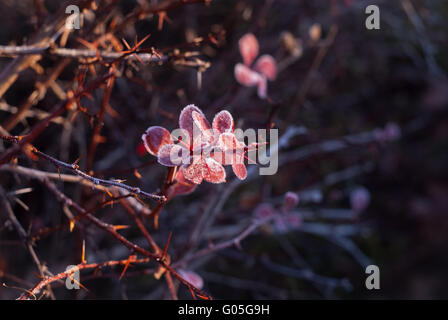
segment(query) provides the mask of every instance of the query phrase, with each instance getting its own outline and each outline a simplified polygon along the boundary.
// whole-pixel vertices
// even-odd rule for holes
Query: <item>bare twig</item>
[[[99,58],[106,61],[113,61],[118,59],[136,61],[141,61],[158,63],[167,61],[169,56],[158,56],[154,54],[138,51],[134,54],[127,54],[119,52],[115,52],[98,50],[67,48],[36,47],[34,46],[0,46],[0,56],[30,55],[39,54],[47,54],[67,58],[81,59],[92,58]]]
[[[201,257],[230,247],[235,246],[240,249],[241,245],[241,241],[247,237],[258,228],[273,219],[273,216],[263,219],[255,220],[246,228],[238,235],[231,239],[222,242],[218,244],[213,244],[206,248],[200,250],[195,253],[180,260],[173,264],[173,267],[177,267],[197,259]]]
[[[131,242],[120,234],[117,231],[112,225],[107,224],[90,214],[83,208],[59,190],[52,182],[47,179],[42,179],[41,182],[45,184],[50,191],[56,196],[59,201],[70,207],[73,207],[78,213],[82,214],[95,225],[109,234],[128,248],[131,252],[140,254],[149,258],[158,263],[169,272],[177,279],[189,288],[192,292],[196,293],[200,297],[206,299],[211,299],[211,296],[196,287],[186,280],[160,256],[154,253],[148,251]],[[32,295],[28,293],[21,298],[27,298]]]
[[[18,143],[7,150],[0,157],[0,165],[8,162],[15,156],[21,152],[22,148],[33,141],[47,126],[49,122],[58,117],[62,115],[66,109],[72,105],[75,101],[99,86],[106,80],[112,76],[112,74],[108,73],[104,75],[99,77],[98,77],[88,84],[82,91],[78,92],[71,97],[59,103],[51,110],[50,115],[35,125],[27,136],[19,141]]]
[[[31,256],[33,261],[38,269],[41,277],[45,277],[45,269],[39,259],[37,254],[34,249],[30,241],[26,232],[16,217],[6,196],[5,190],[0,186],[0,198],[2,205],[8,216],[8,218],[14,226],[25,246],[29,252]],[[47,289],[49,294],[52,299],[55,299],[54,295],[50,287],[48,285]]]
[[[64,2],[59,10],[52,19],[48,19],[49,23],[41,28],[39,28],[40,32],[31,37],[29,43],[37,47],[46,47],[60,35],[62,30],[65,28],[66,17],[65,12],[65,8],[70,4],[76,5],[83,9],[90,4],[91,0],[79,0],[75,1],[68,1]],[[42,57],[38,54],[30,54],[32,55],[19,56],[12,61],[4,68],[0,74],[0,98],[3,97],[4,93],[10,88],[17,79],[20,73],[32,65]]]
[[[167,199],[163,196],[160,196],[155,194],[151,194],[142,190],[139,188],[130,186],[121,182],[96,178],[80,170],[76,163],[70,164],[64,162],[56,159],[38,150],[34,147],[32,147],[32,152],[39,157],[44,159],[50,162],[58,168],[62,168],[70,171],[84,179],[91,182],[93,188],[97,185],[112,186],[124,189],[134,194],[143,196],[163,202]],[[7,141],[14,141],[14,137],[9,137],[1,136],[1,138]],[[21,140],[17,138],[16,142],[18,143]]]
[[[82,263],[77,265],[70,269],[60,273],[54,275],[50,277],[46,277],[27,292],[27,295],[22,295],[19,300],[25,299],[31,296],[36,296],[41,290],[44,286],[48,286],[53,283],[60,280],[70,277],[75,270],[80,271],[78,270],[93,269],[98,270],[102,268],[107,267],[119,265],[124,265],[128,263],[129,259],[122,260],[113,260],[102,263],[90,263],[92,264]],[[144,258],[140,259],[133,259],[132,263],[136,264],[140,264],[149,262],[151,260],[148,258]]]

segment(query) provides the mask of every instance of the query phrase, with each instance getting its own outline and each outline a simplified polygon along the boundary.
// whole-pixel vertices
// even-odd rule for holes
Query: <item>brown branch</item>
[[[100,109],[97,116],[98,120],[95,124],[91,141],[88,151],[87,162],[87,170],[89,171],[93,166],[94,157],[96,149],[100,141],[101,136],[100,135],[103,124],[103,121],[106,109],[109,103],[110,98],[115,81],[115,77],[111,77],[108,82],[104,91],[103,97],[101,103]],[[112,64],[110,72],[115,74],[116,68],[116,64]]]
[[[50,113],[50,115],[43,120],[37,123],[33,128],[29,134],[22,139],[15,145],[7,150],[1,155],[0,160],[0,165],[4,164],[8,162],[15,156],[21,152],[22,148],[33,141],[47,126],[53,119],[58,117],[62,115],[66,109],[72,105],[75,101],[99,86],[106,80],[113,75],[109,73],[95,79],[91,82],[81,91],[75,93],[73,97],[67,98],[66,100],[62,101],[55,106]]]
[[[108,233],[128,248],[131,252],[140,254],[149,258],[160,264],[160,266],[164,268],[183,284],[200,297],[206,299],[212,299],[212,297],[196,287],[186,280],[160,256],[154,253],[148,251],[131,242],[120,234],[117,231],[112,225],[107,224],[90,214],[83,208],[59,190],[52,182],[47,179],[41,179],[40,181],[45,184],[50,191],[55,195],[58,200],[66,205],[75,209],[80,214],[85,214],[86,218],[98,227]],[[28,291],[21,299],[29,298],[32,295]]]
[[[123,21],[115,26],[112,31],[114,32],[123,29],[127,25],[133,22],[133,21],[145,18],[147,15],[151,14],[164,12],[178,8],[187,5],[199,3],[203,3],[207,4],[211,2],[211,0],[180,0],[178,1],[164,1],[153,6],[148,8],[139,7],[125,17]]]
[[[49,23],[39,28],[40,32],[31,37],[29,43],[36,47],[48,47],[49,43],[53,41],[65,26],[66,19],[65,8],[70,4],[77,5],[82,10],[90,4],[91,0],[79,0],[77,1],[67,1],[63,3],[61,7],[52,19],[48,19]],[[0,98],[3,97],[4,93],[10,88],[17,79],[20,73],[32,65],[42,57],[38,54],[30,54],[32,55],[19,56],[12,61],[4,68],[0,74]]]
[[[44,228],[37,232],[31,235],[30,240],[34,242],[47,235],[53,232],[61,229],[71,224],[81,220],[83,218],[89,213],[93,213],[104,207],[105,207],[128,197],[132,195],[128,195],[126,196],[121,196],[117,197],[104,201],[98,205],[88,210],[83,214],[79,214],[74,217],[69,217],[70,220],[60,224],[54,227],[48,227]]]
[[[91,182],[77,175],[74,175],[59,173],[43,171],[35,169],[23,167],[23,166],[7,164],[0,166],[0,171],[8,171],[22,175],[30,177],[39,179],[46,178],[72,183],[77,183],[88,187],[92,186]],[[140,213],[146,215],[150,215],[150,210],[146,207],[134,197],[128,197],[124,199],[136,210]],[[112,193],[116,189],[120,191],[120,193],[123,197],[131,194],[119,188],[113,187],[111,188],[100,185],[96,185],[95,189],[108,194]]]
[[[18,300],[23,300],[28,298],[31,296],[36,296],[41,290],[44,286],[48,286],[53,283],[71,276],[72,273],[76,270],[93,269],[98,270],[104,267],[119,265],[125,265],[128,261],[128,259],[121,260],[115,260],[109,261],[102,263],[93,263],[89,264],[83,263],[77,265],[70,269],[52,276],[51,277],[47,277],[35,285],[34,287],[27,291],[27,294],[21,296]],[[151,260],[148,258],[143,258],[141,259],[136,259],[132,260],[132,263],[146,263]]]
[[[127,211],[135,221],[138,227],[146,239],[148,243],[153,249],[156,254],[164,258],[168,258],[167,259],[169,263],[169,257],[165,257],[167,252],[162,252],[158,245],[154,241],[141,220],[132,208],[131,208],[123,201],[121,201],[122,204]],[[171,275],[170,273],[166,273],[166,281],[172,297],[174,300],[178,300]]]
[[[161,212],[169,200],[171,200],[172,196],[172,194],[170,198],[168,195],[168,190],[172,185],[175,178],[176,173],[177,169],[176,167],[171,167],[167,169],[167,173],[163,184],[161,193],[166,199],[166,201],[158,203],[158,204],[152,211],[149,216],[149,218],[153,218],[154,224],[154,226],[157,230],[158,226],[158,219]]]
[[[154,54],[145,52],[142,50],[136,50],[136,53],[126,53],[97,50],[84,49],[66,48],[36,47],[34,46],[0,46],[0,56],[28,55],[43,54],[53,55],[66,58],[82,59],[93,58],[99,58],[106,61],[113,61],[119,59],[123,60],[140,61],[154,62],[158,63],[167,61],[170,57],[166,56],[158,56]]]
[[[178,262],[173,263],[173,267],[178,267],[197,259],[203,256],[234,246],[240,248],[241,241],[248,237],[251,233],[261,226],[267,223],[275,217],[273,216],[262,219],[255,220],[239,234],[235,237],[231,239],[222,242],[218,244],[213,244],[206,248],[200,250],[195,253],[194,254],[177,261]]]
[[[97,178],[89,175],[78,169],[78,166],[75,164],[69,164],[56,159],[48,155],[37,150],[32,151],[40,157],[45,159],[49,161],[55,165],[59,168],[63,168],[71,171],[77,175],[91,182],[92,182],[93,186],[97,185],[112,186],[116,187],[121,188],[131,193],[164,202],[166,199],[165,197],[154,194],[149,193],[144,191],[137,187],[133,187],[123,183],[114,181]]]
[[[43,82],[37,82],[35,90],[31,93],[27,99],[19,108],[17,112],[9,117],[4,123],[4,128],[9,131],[15,127],[25,116],[27,111],[40,100],[45,96],[47,89],[59,76],[68,64],[69,64],[70,60],[64,59],[48,74]]]
[[[166,200],[165,196],[161,196],[154,194],[149,193],[144,191],[137,187],[133,187],[123,183],[111,180],[107,180],[94,177],[80,170],[79,169],[77,163],[69,164],[64,162],[57,159],[38,150],[35,147],[31,146],[31,152],[36,155],[40,158],[44,159],[50,162],[58,168],[62,168],[70,171],[84,179],[91,182],[93,188],[97,185],[110,186],[118,187],[127,191],[134,194],[143,196],[163,202]],[[0,136],[3,140],[11,142],[19,143],[21,139],[15,137],[7,136]]]

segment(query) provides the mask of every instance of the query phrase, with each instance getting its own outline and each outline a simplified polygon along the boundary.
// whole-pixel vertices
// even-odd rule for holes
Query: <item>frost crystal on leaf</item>
[[[197,186],[197,184],[192,183],[192,182],[184,177],[184,175],[183,170],[178,170],[175,177],[176,183],[173,185],[172,192],[173,195],[185,195],[189,194],[195,190]]]
[[[194,123],[192,114],[194,110],[195,111],[203,116],[202,112],[199,108],[192,104],[185,106],[185,108],[181,111],[179,118],[179,127],[182,129],[186,130],[190,137],[190,139],[193,139],[193,127]]]
[[[153,155],[157,155],[160,148],[166,144],[172,144],[173,142],[169,131],[162,127],[158,126],[154,126],[148,128],[146,132],[142,135],[142,139],[145,147],[148,152]]]
[[[233,131],[234,124],[232,115],[228,112],[228,111],[224,110],[215,115],[212,124],[213,129],[219,134]]]
[[[163,165],[170,167],[173,167],[178,166],[182,164],[182,155],[185,151],[183,150],[184,148],[178,144],[179,145],[172,144],[168,144],[159,149],[158,155],[158,162]]]

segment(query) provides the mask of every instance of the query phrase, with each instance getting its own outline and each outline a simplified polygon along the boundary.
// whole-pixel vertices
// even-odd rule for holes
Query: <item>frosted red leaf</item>
[[[198,113],[203,116],[204,116],[202,112],[199,108],[192,104],[191,104],[185,107],[181,112],[179,118],[179,127],[182,129],[186,130],[192,140],[193,134],[193,128],[194,122],[192,114],[193,112],[194,111]]]
[[[247,175],[247,171],[246,166],[242,163],[233,163],[232,165],[232,169],[235,175],[241,180],[242,180],[246,179]]]
[[[284,197],[283,206],[286,211],[288,211],[290,210],[297,205],[299,201],[299,197],[296,193],[292,192],[287,192]]]
[[[219,163],[226,166],[228,165],[237,164],[244,164],[244,150],[240,149],[229,149],[225,151],[217,150],[212,152],[210,157]]]
[[[159,149],[163,146],[167,144],[173,144],[173,140],[172,140],[170,132],[164,128],[159,126],[153,126],[148,128],[142,136],[142,140],[147,151],[151,154],[157,156]]]
[[[302,215],[300,213],[296,212],[292,212],[285,215],[285,214],[276,213],[276,215],[274,219],[274,226],[277,232],[281,233],[288,232],[292,230],[297,229],[301,227],[303,223]]]
[[[267,81],[266,77],[262,76],[260,80],[257,85],[257,92],[258,96],[262,99],[265,99],[267,96]]]
[[[145,146],[145,144],[142,139],[142,141],[139,142],[141,143],[138,143],[136,150],[138,156],[142,156],[146,155],[147,151],[148,152]]]
[[[193,157],[195,158],[192,163],[184,166],[182,170],[185,178],[191,181],[196,184],[200,184],[204,180],[213,183],[222,183],[226,181],[226,175],[224,167],[220,163],[209,157],[204,158],[202,157]]]
[[[231,151],[229,156],[228,152],[227,152],[219,150],[216,150],[211,153],[211,156],[214,160],[223,165],[231,165],[233,160],[232,152]]]
[[[224,133],[219,136],[217,146],[223,150],[225,151],[228,150],[243,149],[245,147],[244,143],[240,142],[233,133]]]
[[[157,156],[158,158],[158,162],[163,165],[171,167],[178,166],[182,164],[182,153],[184,148],[182,146],[173,144],[169,144],[162,146],[159,151]]]
[[[185,137],[179,138],[174,137],[175,143],[167,130],[161,127],[151,127],[143,137],[151,153],[157,155],[159,163],[168,167],[181,166],[178,174],[179,180],[179,185],[170,191],[176,194],[183,194],[194,188],[191,184],[198,185],[204,180],[213,183],[221,183],[226,181],[226,173],[223,165],[231,165],[235,175],[240,179],[244,179],[248,176],[244,161],[244,155],[247,149],[245,144],[237,140],[233,132],[233,117],[228,111],[224,110],[215,115],[212,127],[199,108],[191,104],[186,106],[181,112],[179,119],[180,131],[184,131],[181,136],[190,135],[189,141]],[[182,185],[182,181],[187,182]]]
[[[258,205],[254,211],[254,213],[255,217],[259,219],[263,219],[268,217],[272,215],[275,211],[273,207],[270,203],[263,203],[259,205]]]
[[[209,182],[214,183],[222,183],[226,181],[226,173],[224,168],[220,163],[209,157],[205,158],[203,168],[202,166],[202,171],[203,179]]]
[[[214,139],[213,130],[211,130],[211,128],[210,124],[203,114],[196,111],[193,111],[191,115],[192,115],[194,127],[193,132],[193,138],[195,142],[199,141],[202,143],[212,143]]]
[[[204,284],[203,279],[196,273],[192,271],[182,270],[184,269],[179,269],[178,271],[181,276],[190,283],[194,286],[199,289],[202,289]]]
[[[237,81],[241,84],[245,86],[251,87],[256,85],[260,82],[261,78],[260,74],[252,70],[243,64],[239,63],[235,65],[234,72],[235,77]]]
[[[217,144],[221,151],[214,154],[214,159],[221,163],[225,165],[232,164],[232,169],[234,173],[240,180],[244,180],[247,176],[247,171],[246,167],[244,163],[245,144],[239,141],[233,133],[224,133],[219,136],[218,143]]]
[[[296,229],[301,227],[303,223],[303,219],[301,214],[297,212],[291,212],[286,216],[286,220],[290,227]]]
[[[200,184],[203,180],[203,178],[202,169],[204,165],[202,161],[198,160],[188,165],[186,165],[182,168],[183,172],[185,178],[191,181],[196,184]]]
[[[272,80],[270,81],[275,80],[277,73],[277,68],[276,63],[273,57],[270,55],[265,54],[260,57],[256,62],[254,66],[254,70],[257,71],[267,77],[267,79]]]
[[[255,36],[251,33],[246,34],[240,38],[239,43],[239,49],[241,54],[243,58],[244,63],[248,66],[250,66],[254,60],[258,55],[259,47],[258,41]]]
[[[200,113],[194,110],[192,113],[193,123],[202,131],[206,131],[211,129],[210,123],[208,121],[202,113],[202,112]]]
[[[234,124],[232,115],[228,112],[228,111],[224,110],[215,115],[212,124],[213,129],[219,134],[227,132],[232,132]]]
[[[277,232],[278,232],[282,233],[287,231],[288,230],[288,226],[286,220],[284,216],[280,214],[276,214],[275,218],[274,219],[274,226]]]
[[[176,183],[173,185],[172,190],[172,194],[175,195],[185,195],[189,194],[195,190],[197,186],[197,184],[195,184],[188,180],[184,177],[183,170],[178,170],[175,177]]]
[[[277,66],[274,58],[270,55],[262,55],[256,62],[252,70],[250,66],[258,54],[258,42],[253,34],[247,34],[239,40],[240,51],[243,57],[244,64],[239,63],[235,65],[234,71],[234,75],[237,81],[241,84],[248,87],[257,86],[257,93],[260,98],[265,99],[267,96],[267,80],[275,80],[277,73]]]

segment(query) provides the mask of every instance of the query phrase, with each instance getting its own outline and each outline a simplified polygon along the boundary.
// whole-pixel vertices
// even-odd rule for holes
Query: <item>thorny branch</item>
[[[67,58],[83,59],[90,58],[98,58],[107,61],[111,61],[119,59],[126,60],[151,62],[152,63],[160,63],[169,60],[168,56],[158,56],[153,53],[146,53],[138,50],[130,54],[126,54],[118,52],[114,52],[99,50],[82,49],[60,48],[53,48],[49,47],[47,48],[27,46],[0,46],[0,56],[46,54]]]
[[[53,183],[46,179],[40,181],[56,196],[58,200],[66,205],[75,209],[78,213],[83,215],[96,226],[105,231],[124,245],[133,253],[138,253],[151,259],[159,264],[176,278],[185,285],[197,295],[202,298],[207,299],[211,299],[211,296],[197,288],[186,280],[173,268],[167,263],[164,257],[148,251],[133,243],[117,232],[117,230],[111,225],[106,223],[86,212],[87,211],[60,191]],[[28,292],[22,296],[21,299],[29,298],[32,295]]]
[[[41,158],[46,160],[50,162],[58,168],[62,168],[70,171],[84,179],[91,182],[93,188],[98,185],[118,187],[128,191],[133,194],[140,195],[163,202],[164,202],[166,197],[148,193],[144,191],[139,188],[130,186],[118,181],[108,180],[96,178],[80,170],[78,165],[76,163],[70,164],[64,162],[56,159],[42,152],[31,146],[31,152]],[[13,141],[17,143],[21,140],[16,137],[9,137],[1,136],[2,139],[9,141]]]

